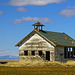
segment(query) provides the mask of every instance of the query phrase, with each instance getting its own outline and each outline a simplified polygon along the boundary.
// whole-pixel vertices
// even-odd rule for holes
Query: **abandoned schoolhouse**
[[[54,61],[58,61],[63,62],[69,60],[74,60],[75,56],[75,40],[71,38],[71,37],[64,33],[63,33],[48,31],[43,30],[44,25],[39,22],[36,23],[31,26],[34,26],[34,30],[30,33],[18,43],[14,46],[18,46],[19,48],[19,60],[32,59],[43,60]]]

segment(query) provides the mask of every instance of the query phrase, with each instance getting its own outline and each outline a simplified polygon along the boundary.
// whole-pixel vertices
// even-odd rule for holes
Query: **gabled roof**
[[[75,40],[71,38],[71,37],[64,33],[53,32],[49,31],[41,31],[40,33],[44,36],[51,41],[57,46],[62,46],[75,47]]]
[[[24,40],[26,40],[31,36],[32,36],[33,33],[37,33],[38,34],[42,37],[53,45],[56,46],[62,46],[66,47],[64,46],[69,47],[75,47],[75,40],[71,38],[71,37],[64,33],[53,32],[49,31],[42,31],[34,30],[23,39],[18,43],[14,46],[18,46],[23,43]]]

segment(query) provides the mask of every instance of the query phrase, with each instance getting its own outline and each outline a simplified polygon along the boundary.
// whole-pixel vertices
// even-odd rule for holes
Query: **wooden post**
[[[29,49],[28,54],[28,56],[31,56],[31,51]]]
[[[38,50],[35,50],[35,56],[38,56]]]

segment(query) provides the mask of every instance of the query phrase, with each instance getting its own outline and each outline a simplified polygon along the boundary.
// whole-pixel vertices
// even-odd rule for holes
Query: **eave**
[[[43,38],[54,46],[56,46],[56,44],[55,44],[51,41],[49,40],[44,36],[40,33],[38,32],[40,31],[34,30],[30,33],[19,42],[14,46],[20,46],[20,44],[22,44],[24,40],[30,38],[28,37],[34,33],[37,33],[38,34]]]

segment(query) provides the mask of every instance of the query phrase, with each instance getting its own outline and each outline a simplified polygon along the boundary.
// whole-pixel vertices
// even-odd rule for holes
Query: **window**
[[[67,53],[66,55],[67,51],[66,46],[64,49],[64,58],[67,58]]]
[[[42,55],[42,51],[39,51],[39,55],[41,56]]]
[[[31,51],[31,55],[35,55],[35,51]]]
[[[24,51],[24,55],[28,55],[28,51]]]
[[[74,48],[69,47],[71,48],[65,47],[64,50],[64,58],[74,58]]]

